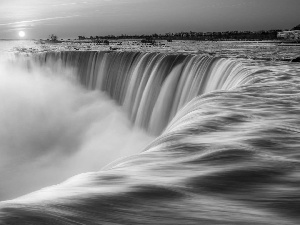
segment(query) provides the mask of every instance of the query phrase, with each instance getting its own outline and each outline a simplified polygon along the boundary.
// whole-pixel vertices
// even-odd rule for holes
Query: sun
[[[19,34],[19,37],[23,38],[25,36],[25,32],[24,31],[20,31],[18,34]]]

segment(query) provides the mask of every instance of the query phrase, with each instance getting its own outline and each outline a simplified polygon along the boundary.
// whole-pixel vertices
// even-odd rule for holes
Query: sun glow
[[[23,38],[25,36],[25,32],[24,31],[20,31],[18,34],[19,34],[19,37]]]

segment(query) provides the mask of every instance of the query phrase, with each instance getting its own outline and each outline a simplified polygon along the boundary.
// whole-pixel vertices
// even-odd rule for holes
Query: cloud
[[[73,15],[69,16],[55,17],[48,18],[36,19],[32,20],[20,21],[16,22],[4,23],[0,24],[0,26],[19,25],[17,24],[31,23],[43,21],[53,20],[60,19],[72,18],[76,17],[80,17],[80,15]]]
[[[56,4],[51,6],[53,6],[57,7],[58,6],[65,6],[76,5],[79,3],[72,2],[74,3],[70,3]]]

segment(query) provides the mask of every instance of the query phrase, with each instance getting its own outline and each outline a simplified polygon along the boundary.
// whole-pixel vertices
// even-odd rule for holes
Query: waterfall
[[[100,90],[105,92],[119,104],[125,108],[128,115],[133,124],[144,129],[151,134],[158,135],[165,129],[168,124],[180,109],[197,96],[205,94],[217,90],[228,90],[247,83],[252,79],[251,74],[239,61],[231,59],[220,58],[203,55],[186,55],[155,53],[127,52],[70,52],[48,52],[35,55],[33,61],[42,66],[48,65],[50,67],[55,69],[58,64],[64,67],[75,68],[78,81],[89,90]]]
[[[280,224],[290,225],[299,224],[300,124],[299,120],[300,104],[299,92],[300,88],[299,65],[252,61],[246,66],[238,60],[213,57],[205,55],[191,55],[127,52],[50,52],[17,59],[21,61],[21,72],[15,75],[8,70],[3,76],[1,94],[4,107],[2,118],[2,140],[6,141],[10,160],[3,178],[5,184],[13,180],[24,179],[27,185],[37,177],[36,172],[44,170],[44,165],[28,171],[25,166],[40,162],[39,155],[46,156],[47,162],[55,172],[40,174],[39,179],[59,176],[67,170],[66,163],[74,166],[70,172],[85,164],[106,164],[105,168],[96,172],[87,172],[74,176],[62,183],[33,192],[15,199],[0,202],[0,224],[157,224],[263,224],[267,225]],[[130,137],[131,123],[155,135],[161,134],[145,148],[136,147],[154,137],[135,136],[143,132],[139,129],[132,133],[134,138],[126,148],[126,142]],[[15,176],[13,170],[21,171],[22,176]],[[117,120],[108,117],[116,112]],[[10,151],[17,143],[18,151]],[[126,118],[123,111],[127,112],[130,122]],[[43,72],[35,74],[36,68]],[[56,164],[58,159],[65,163]],[[109,164],[105,159],[109,155]],[[26,185],[19,185],[21,190]],[[28,123],[21,123],[23,119]],[[8,128],[14,132],[9,133]]]
[[[0,224],[115,224],[146,225],[157,224],[161,225],[186,224],[194,225],[203,224],[215,225],[226,224],[242,225],[257,224],[272,225],[277,224],[292,225],[299,224],[300,162],[300,123],[299,119],[300,107],[299,92],[300,88],[299,65],[280,64],[272,71],[267,62],[261,64],[255,62],[260,69],[255,73],[236,60],[194,55],[178,55],[155,53],[112,52],[62,52],[40,54],[24,62],[29,71],[34,62],[47,69],[58,71],[62,68],[73,68],[81,87],[76,80],[77,88],[62,85],[64,81],[54,82],[48,77],[46,84],[29,79],[18,85],[24,74],[8,83],[0,82],[9,91],[1,95],[6,105],[11,104],[13,96],[27,97],[30,101],[17,101],[12,108],[22,118],[31,117],[29,126],[24,126],[22,135],[16,136],[22,138],[30,134],[28,149],[37,142],[36,153],[28,156],[28,164],[38,160],[31,157],[41,152],[39,146],[47,143],[51,146],[57,143],[56,139],[60,140],[66,145],[72,144],[71,151],[80,144],[81,133],[89,122],[92,127],[85,134],[91,134],[93,151],[85,151],[85,157],[80,154],[72,164],[76,169],[83,163],[90,164],[92,159],[98,163],[107,155],[115,156],[119,152],[110,148],[106,151],[100,152],[107,138],[120,143],[115,148],[122,147],[129,137],[127,128],[117,136],[115,130],[122,130],[122,120],[117,120],[110,138],[101,134],[103,128],[107,133],[106,115],[110,115],[114,107],[104,107],[105,111],[91,110],[83,117],[72,111],[74,104],[68,104],[69,99],[77,99],[77,92],[83,91],[80,102],[85,99],[85,93],[101,93],[86,90],[100,90],[124,108],[132,122],[154,134],[162,133],[141,151],[133,151],[129,156],[121,157],[100,171],[80,174],[73,177],[60,184],[48,187],[18,198],[0,202]],[[33,106],[43,103],[42,113],[32,114],[28,105],[36,96],[41,97],[40,92],[31,90],[37,88],[43,90],[50,86],[50,91],[45,98],[37,98]],[[12,130],[19,130],[19,120],[9,111],[4,118],[13,123]],[[49,109],[59,110],[69,105],[62,118],[59,113],[54,113],[54,118],[48,113]],[[38,128],[40,124],[56,127],[48,132]],[[78,104],[84,113],[89,105]],[[133,146],[137,145],[141,137],[132,139]],[[35,174],[23,172],[27,174],[27,182]],[[2,180],[11,180],[15,176],[5,176]],[[63,173],[66,168],[58,167],[59,173]],[[2,133],[7,135],[7,124],[3,129]],[[15,135],[9,143],[15,144],[16,139]],[[68,152],[66,159],[72,157],[72,152]],[[18,165],[12,160],[13,170]],[[34,78],[33,73],[28,73],[27,77]],[[100,132],[94,133],[96,124]],[[23,159],[23,154],[13,154]],[[88,147],[91,141],[83,141]],[[37,124],[32,130],[32,121]],[[20,142],[21,149],[27,146]],[[49,133],[55,138],[49,140]],[[5,76],[9,81],[13,76]],[[65,129],[59,128],[65,124]]]

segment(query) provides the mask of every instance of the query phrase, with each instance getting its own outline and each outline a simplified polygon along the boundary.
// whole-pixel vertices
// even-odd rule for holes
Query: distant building
[[[289,31],[286,31],[278,32],[277,37],[282,39],[293,40],[300,40],[300,30],[293,30]]]

